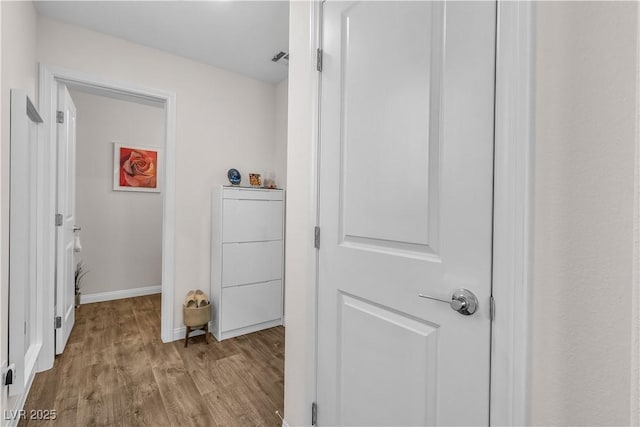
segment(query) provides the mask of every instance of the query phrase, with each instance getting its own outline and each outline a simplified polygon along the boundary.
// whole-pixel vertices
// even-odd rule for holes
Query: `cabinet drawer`
[[[260,200],[283,200],[283,190],[268,190],[262,189],[240,188],[223,188],[223,199],[237,199]]]
[[[239,243],[227,243],[223,244],[222,278],[222,286],[225,287],[277,280],[282,278],[282,255],[283,241],[278,241]]]
[[[264,283],[232,287],[222,289],[222,298],[221,325],[222,331],[228,331],[250,326],[265,322],[281,319],[282,315],[282,291],[281,280]]]
[[[223,243],[232,242],[244,242],[274,240],[281,240],[283,233],[283,201],[257,200],[238,200],[226,199],[223,203],[223,216],[224,220],[222,233]]]

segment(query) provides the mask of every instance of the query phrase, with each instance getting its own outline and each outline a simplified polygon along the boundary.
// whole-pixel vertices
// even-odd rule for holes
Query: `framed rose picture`
[[[152,192],[160,192],[161,176],[159,173],[162,163],[162,152],[160,148],[123,145],[125,144],[114,143],[114,166],[113,189],[117,191]]]

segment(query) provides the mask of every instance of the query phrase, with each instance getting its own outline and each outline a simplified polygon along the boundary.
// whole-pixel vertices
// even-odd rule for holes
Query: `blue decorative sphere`
[[[239,185],[241,181],[241,176],[240,172],[236,169],[232,168],[233,169],[229,169],[227,175],[229,180],[232,185]]]

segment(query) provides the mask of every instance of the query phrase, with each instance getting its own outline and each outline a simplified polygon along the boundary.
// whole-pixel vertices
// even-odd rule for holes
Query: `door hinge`
[[[316,426],[317,424],[317,404],[318,403],[314,402],[312,404],[312,418],[311,422],[312,426]]]
[[[323,68],[323,50],[319,48],[317,50],[317,71],[322,72]]]
[[[63,215],[61,214],[56,214],[55,217],[55,225],[58,226],[62,226],[63,224]]]
[[[62,318],[61,316],[57,316],[56,318],[55,316],[55,329],[58,329],[62,327]]]
[[[321,248],[320,247],[320,228],[319,226],[315,226],[314,233],[314,247],[317,249]]]
[[[59,124],[63,124],[64,122],[64,112],[62,111],[57,111],[56,114],[56,122]]]
[[[490,320],[493,321],[494,321],[495,317],[495,301],[493,296],[490,296]]]

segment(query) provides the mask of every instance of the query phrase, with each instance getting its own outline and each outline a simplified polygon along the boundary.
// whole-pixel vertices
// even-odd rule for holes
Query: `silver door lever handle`
[[[419,297],[441,302],[449,304],[452,309],[463,315],[470,315],[474,314],[478,306],[478,301],[475,295],[471,291],[461,288],[454,291],[450,300],[446,300],[425,295],[421,293],[418,294]]]

